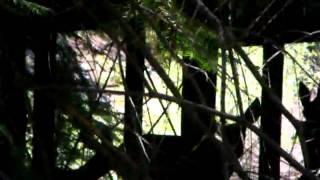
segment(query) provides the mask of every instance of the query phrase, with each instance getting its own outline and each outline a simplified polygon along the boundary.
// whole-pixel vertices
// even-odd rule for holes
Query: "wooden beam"
[[[263,69],[263,74],[265,81],[274,92],[281,100],[282,97],[282,92],[283,70],[283,65],[284,55],[279,50],[279,49],[272,44],[265,44],[263,47],[264,59],[265,65]],[[280,109],[275,106],[270,99],[267,93],[263,89],[262,94],[262,108],[261,123],[261,127],[264,133],[265,133],[278,144],[281,145],[281,113]],[[264,142],[264,141],[260,141],[259,172],[259,179],[263,180],[271,178],[276,180],[280,178],[280,156],[278,152]]]
[[[136,95],[125,95],[125,108],[124,121],[125,125],[124,136],[124,142],[126,151],[128,154],[137,165],[141,171],[137,172],[135,178],[140,179],[147,173],[145,162],[146,158],[144,152],[141,142],[140,135],[142,135],[143,102],[144,82],[144,73],[143,75],[144,68],[145,50],[136,44],[137,42],[133,40],[132,36],[129,35],[127,36],[126,61],[125,88],[125,92],[132,92]],[[138,35],[141,40],[145,41],[145,34],[144,25],[138,17],[135,17],[131,19],[130,25],[135,32],[137,37]]]
[[[42,90],[34,90],[34,99],[33,126],[33,152],[32,169],[36,179],[41,179],[48,180],[52,179],[53,174],[55,167],[56,156],[55,137],[55,104],[46,91]],[[34,74],[37,85],[42,86],[50,86],[53,82],[52,63],[54,63],[55,59],[56,36],[45,29],[45,24],[43,24],[44,29],[36,31],[34,35],[33,44],[34,46],[32,48],[35,55],[35,61]]]

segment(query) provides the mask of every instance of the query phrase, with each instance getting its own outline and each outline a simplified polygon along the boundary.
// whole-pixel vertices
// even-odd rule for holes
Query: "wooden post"
[[[284,55],[272,44],[264,44],[263,47],[264,59],[265,65],[263,69],[263,75],[266,83],[281,100],[282,96],[283,67]],[[280,145],[281,143],[281,111],[273,104],[268,95],[263,89],[262,92],[262,105],[261,126],[262,130],[277,143]],[[264,141],[260,141],[259,171],[259,179],[263,180],[271,178],[276,180],[280,178],[280,156],[278,152],[274,150],[268,145]]]
[[[139,138],[138,136],[142,134],[143,98],[144,86],[144,78],[143,74],[144,66],[145,52],[144,48],[139,46],[139,44],[143,44],[145,43],[138,43],[133,40],[136,39],[129,36],[127,38],[127,51],[125,83],[125,88],[126,92],[134,93],[134,95],[125,95],[125,113],[124,117],[125,123],[124,139],[126,151],[128,154],[138,166],[142,173],[146,172],[144,169],[145,159]],[[143,24],[141,24],[141,20],[137,17],[134,17],[130,23],[132,29],[140,41],[145,41],[144,28]],[[139,179],[143,177],[143,174],[136,172],[141,177],[135,177]]]
[[[34,101],[33,124],[33,154],[32,167],[35,179],[39,179],[48,180],[53,178],[53,174],[55,169],[56,149],[54,138],[55,134],[55,104],[52,100],[47,90],[40,89],[34,91]],[[33,50],[35,54],[35,65],[34,69],[35,75],[35,80],[38,86],[46,87],[53,83],[53,77],[51,64],[55,59],[55,54],[56,36],[49,31],[48,24],[44,23],[40,27],[44,28],[37,30],[33,36]]]

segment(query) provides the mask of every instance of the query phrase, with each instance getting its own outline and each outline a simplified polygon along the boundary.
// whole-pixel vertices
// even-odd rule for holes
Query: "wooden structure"
[[[304,42],[317,41],[318,37],[318,32],[320,25],[317,20],[320,16],[318,12],[320,9],[320,3],[314,0],[307,1],[303,0],[273,1],[269,0],[255,1],[246,0],[240,1],[211,1],[203,1],[205,5],[221,19],[223,25],[231,29],[237,40],[241,42],[245,45],[261,45],[263,48],[265,67],[264,65],[263,76],[268,85],[281,100],[282,94],[282,80],[284,52],[274,56],[278,51],[282,51],[282,49],[286,43],[299,42]],[[271,100],[266,92],[262,90],[262,109],[261,126],[263,131],[276,142],[280,145],[281,127],[281,113]],[[260,156],[259,173],[259,178],[262,180],[269,177],[276,179],[280,179],[280,155],[261,140],[260,153],[265,156]],[[195,16],[195,10],[197,10],[197,18],[201,21],[206,22],[209,28],[217,29],[217,24],[211,21],[204,9],[198,8],[200,4],[196,1],[185,1],[183,9],[190,16]]]
[[[264,49],[264,59],[266,60],[287,43],[298,41],[317,41],[317,32],[320,28],[318,21],[320,17],[320,3],[316,0],[289,0],[283,1],[259,0],[225,1],[219,1],[203,0],[204,4],[213,12],[222,19],[222,23],[230,28],[238,40],[245,45],[262,45]],[[47,5],[55,11],[45,16],[28,16],[17,11],[10,11],[1,2],[0,11],[0,19],[5,28],[0,31],[2,40],[10,45],[4,48],[14,49],[16,45],[10,44],[6,36],[16,37],[18,30],[23,29],[23,36],[18,39],[21,51],[21,55],[31,36],[36,52],[36,56],[49,60],[45,62],[36,62],[37,76],[40,83],[50,81],[51,76],[47,71],[54,48],[39,45],[42,44],[51,44],[50,40],[54,39],[54,34],[79,30],[97,29],[98,23],[110,24],[110,29],[104,29],[111,32],[113,24],[120,25],[131,37],[135,35],[119,20],[121,15],[116,7],[122,5],[125,1],[110,1],[87,0],[78,2],[59,0],[54,2],[50,0]],[[182,138],[176,137],[149,137],[156,142],[164,140],[161,148],[167,151],[175,151],[170,154],[173,159],[179,153],[186,154],[202,136],[204,132],[210,131],[212,116],[195,109],[191,110],[183,106],[182,115]],[[129,58],[127,66],[127,89],[139,94],[130,100],[126,98],[126,115],[125,122],[128,129],[141,133],[141,124],[135,121],[141,121],[143,82],[142,74],[143,68],[144,54],[138,49],[129,44],[127,48]],[[208,83],[202,75],[190,69],[184,73],[183,92],[183,98],[194,102],[207,105],[214,108],[216,94],[213,85]],[[268,97],[266,93],[262,92],[262,99],[263,113],[261,122],[263,130],[279,144],[281,127],[280,119],[281,115]],[[278,97],[282,97],[282,89],[283,53],[279,54],[265,65],[265,78]],[[266,159],[261,159],[260,166],[260,176],[262,180],[266,175],[279,180],[279,154],[274,153],[272,149],[263,143],[261,152],[266,153]],[[192,155],[197,160],[196,164],[210,161],[221,162],[219,160],[201,155],[211,153],[215,156],[214,152],[218,152],[217,146],[205,142],[199,151]],[[125,140],[128,152],[132,150],[132,158],[139,161],[143,158],[139,148],[135,147],[138,142],[130,132],[126,132]],[[52,118],[48,124],[39,123],[34,127],[34,131],[39,133],[39,137],[46,133],[45,140],[53,141],[54,136],[52,130]],[[39,161],[33,163],[35,169],[43,173],[42,177],[49,178],[53,172],[41,171],[42,166],[54,171],[52,165],[55,160],[43,161],[44,157],[39,157]],[[40,138],[34,150],[46,153],[42,156],[53,156],[52,144]],[[42,93],[35,95],[43,109],[51,113],[50,118],[54,116],[54,104],[49,103]],[[188,15],[193,15],[199,1],[195,0],[187,0],[184,4],[183,11]],[[11,153],[0,144],[0,167],[10,164],[10,159],[1,156]],[[197,20],[207,23],[209,27],[215,25],[208,18],[206,13],[201,9],[196,15]],[[217,172],[222,172],[217,177],[225,177],[224,170],[218,165],[207,169],[199,169],[195,166],[191,166],[198,172],[210,172],[210,168],[215,168]],[[2,74],[2,81],[1,87],[12,86],[7,78],[13,72],[8,69],[6,73]],[[18,102],[24,102],[21,89],[15,87],[10,97],[19,98]],[[204,123],[204,127],[194,124],[192,120],[200,118]],[[25,132],[26,125],[24,121],[22,127],[12,127],[12,129],[19,129],[20,134]],[[9,53],[4,59],[13,58],[24,58],[18,57],[13,53]],[[22,105],[18,116],[26,115]],[[215,74],[210,74],[211,81],[215,83]],[[12,105],[8,102],[5,107],[12,111]],[[138,35],[142,30],[132,25]],[[193,88],[194,81],[198,83],[199,90]],[[2,61],[3,66],[8,66],[8,61]],[[177,0],[178,6],[182,4],[182,0]],[[44,113],[38,112],[39,119]],[[129,77],[137,81],[133,84]],[[66,11],[64,7],[72,7]],[[278,112],[270,116],[270,112]],[[173,150],[174,146],[180,147]],[[23,121],[24,117],[18,119]],[[135,38],[130,41],[135,42]]]

